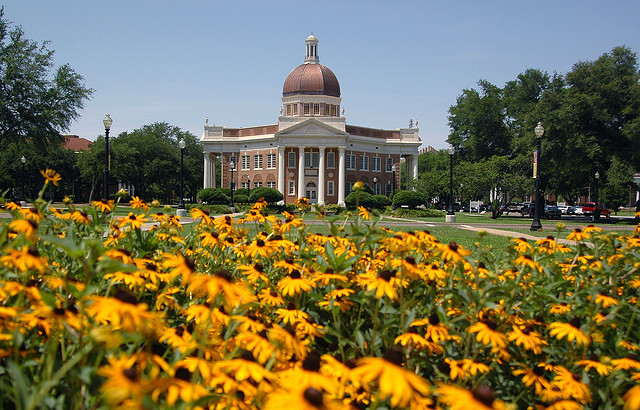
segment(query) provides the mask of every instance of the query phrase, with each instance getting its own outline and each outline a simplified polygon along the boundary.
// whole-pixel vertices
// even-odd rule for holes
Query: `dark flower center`
[[[456,252],[458,251],[458,246],[456,242],[452,241],[451,241],[448,246],[451,251]]]
[[[308,371],[319,372],[320,368],[320,354],[316,351],[312,351],[308,355],[303,362],[302,367],[303,369]]]
[[[495,399],[493,391],[489,387],[484,385],[480,385],[472,389],[471,391],[474,397],[479,401],[488,406],[492,405]]]
[[[497,327],[497,323],[493,320],[492,319],[488,319],[483,322],[492,330],[495,331]]]
[[[299,270],[295,269],[291,272],[290,277],[293,279],[299,279],[301,278],[301,274]]]
[[[262,264],[263,263],[258,262],[254,264],[254,269],[259,272],[261,273],[264,272],[264,268]]]
[[[570,320],[569,324],[573,327],[579,330],[581,326],[581,319],[577,317],[574,317],[574,318]]]
[[[191,258],[188,257],[184,258],[185,262],[185,263],[187,266],[191,271],[195,270],[195,260]]]
[[[402,366],[403,359],[403,355],[401,350],[398,348],[394,346],[394,347],[389,348],[383,357],[385,360],[398,366]]]
[[[259,247],[264,247],[265,243],[262,239],[258,239],[256,242],[256,245]]]
[[[440,323],[440,320],[436,312],[435,312],[431,314],[428,319],[430,324],[436,326]]]
[[[407,256],[405,259],[406,262],[410,264],[415,266],[416,264],[415,258],[412,256]]]
[[[136,365],[134,364],[135,365],[128,369],[124,369],[123,373],[128,379],[132,381],[136,381],[138,377],[137,372]]]
[[[132,304],[133,305],[137,305],[138,301],[136,297],[130,294],[130,293],[123,289],[116,289],[114,296],[114,298],[124,303]]]
[[[390,271],[388,270],[383,270],[378,273],[378,277],[388,282],[389,282],[392,276]]]
[[[214,273],[214,276],[225,280],[228,282],[232,282],[232,278],[230,273],[228,271],[224,270],[219,270]]]
[[[191,373],[188,369],[184,368],[180,368],[176,370],[175,374],[175,378],[183,380],[189,382],[191,379],[192,374]]]
[[[444,361],[440,361],[442,362],[438,363],[437,367],[440,372],[444,374],[450,374],[451,367],[450,367],[449,363],[448,363]]]
[[[316,407],[322,407],[323,405],[323,397],[322,392],[312,387],[308,387],[304,392],[303,395],[306,401],[310,403],[312,405]]]

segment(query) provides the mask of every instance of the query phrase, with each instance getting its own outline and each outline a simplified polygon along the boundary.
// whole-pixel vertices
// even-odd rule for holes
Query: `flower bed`
[[[361,221],[372,216],[362,207],[354,224],[328,220],[332,235],[309,233],[301,217],[285,213],[284,218],[266,215],[260,202],[244,218],[214,217],[199,209],[191,210],[198,226],[185,235],[176,216],[159,213],[146,215],[148,208],[139,198],[132,198],[130,215],[116,218],[112,201],[96,201],[87,209],[56,209],[40,200],[32,210],[9,204],[15,219],[0,227],[0,403],[3,408],[63,407],[68,408],[118,407],[323,408],[494,408],[538,406],[553,408],[640,407],[640,360],[635,356],[640,347],[640,329],[637,325],[640,254],[640,226],[630,235],[610,236],[591,226],[569,234],[576,246],[564,246],[549,237],[535,243],[515,239],[507,249],[465,249],[453,243],[441,244],[428,232],[397,232]],[[157,226],[141,230],[150,221]]]

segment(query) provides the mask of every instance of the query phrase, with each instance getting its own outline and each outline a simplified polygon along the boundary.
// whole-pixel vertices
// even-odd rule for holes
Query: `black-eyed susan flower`
[[[307,292],[316,286],[314,284],[310,279],[304,278],[298,270],[294,270],[290,275],[284,277],[278,282],[277,287],[280,293],[284,296],[294,296],[302,292]]]
[[[573,373],[561,366],[556,366],[556,375],[551,382],[553,386],[557,386],[564,394],[564,398],[571,398],[578,401],[583,404],[591,403],[592,399],[591,394],[588,386],[582,382],[580,376]]]
[[[454,385],[446,385],[444,384],[437,387],[436,394],[438,398],[437,403],[447,405],[450,410],[459,410],[476,409],[480,410],[505,409],[506,407],[502,401],[496,400],[495,395],[491,389],[485,385],[481,385],[470,390],[460,386]]]
[[[611,371],[612,367],[604,363],[600,363],[598,356],[593,353],[588,359],[576,361],[575,364],[579,365],[584,367],[587,372],[588,372],[592,369],[602,376],[608,375]]]
[[[402,351],[397,348],[392,348],[387,351],[383,358],[371,357],[361,358],[357,360],[357,367],[352,370],[350,376],[353,381],[369,388],[371,390],[377,387],[379,397],[382,401],[390,397],[390,404],[394,407],[407,407],[411,401],[415,396],[422,397],[427,397],[431,394],[431,389],[428,383],[419,376],[414,373],[404,369],[402,366]]]
[[[491,345],[500,348],[506,348],[507,343],[505,335],[497,331],[497,323],[491,319],[485,319],[487,320],[477,322],[467,329],[470,333],[477,333],[476,338],[477,341],[484,345]]]
[[[298,410],[315,410],[322,409],[331,410],[344,408],[341,402],[331,398],[328,394],[324,393],[320,390],[311,387],[288,390],[279,389],[269,395],[264,406],[264,410],[300,409]]]
[[[568,240],[581,241],[585,239],[589,239],[591,235],[582,231],[583,230],[579,228],[575,228],[567,237]]]
[[[623,396],[625,403],[625,409],[634,410],[640,409],[640,385],[636,385],[629,389]]]
[[[518,326],[513,326],[513,331],[509,332],[506,335],[508,340],[512,342],[518,346],[522,346],[526,350],[530,350],[536,354],[540,354],[542,351],[542,347],[549,344],[542,338],[541,335],[530,326],[526,326],[522,328]]]
[[[600,304],[605,309],[613,305],[614,306],[619,304],[617,303],[619,303],[617,299],[611,296],[603,294],[604,293],[600,293],[595,297],[595,302],[596,304]]]
[[[447,245],[440,245],[439,247],[441,251],[443,261],[457,263],[463,259],[472,253],[455,242],[451,242]]]
[[[377,276],[369,275],[361,275],[357,280],[364,285],[368,291],[374,291],[376,298],[380,299],[385,296],[392,300],[396,300],[398,298],[398,294],[393,283],[392,279],[395,279],[395,272],[387,270],[381,270]]]
[[[532,369],[525,365],[521,365],[520,364],[521,368],[513,370],[513,376],[522,376],[522,382],[525,386],[529,387],[533,386],[536,394],[539,394],[542,390],[551,388],[550,382],[544,377],[545,369],[541,367],[537,366]]]
[[[99,210],[104,213],[109,213],[113,210],[114,206],[114,200],[100,199],[102,200],[95,200],[91,202],[91,206]]]
[[[133,196],[129,202],[130,203],[130,207],[135,210],[139,210],[148,211],[150,207],[146,202],[137,196]]]
[[[144,223],[148,221],[148,219],[144,217],[146,215],[135,215],[131,212],[129,212],[128,216],[119,219],[119,224],[120,228],[129,225],[133,229],[140,229]]]
[[[612,359],[611,362],[614,367],[614,370],[621,370],[640,369],[640,362],[635,354],[631,353],[627,357],[618,359]]]
[[[549,334],[559,340],[566,338],[570,342],[575,341],[577,345],[587,345],[591,342],[589,336],[582,332],[580,329],[581,322],[579,318],[575,317],[568,323],[558,322],[554,322],[549,325]]]
[[[60,174],[55,171],[55,170],[47,168],[46,170],[40,170],[41,175],[45,178],[45,184],[52,183],[56,186],[58,186],[62,178],[61,178]]]

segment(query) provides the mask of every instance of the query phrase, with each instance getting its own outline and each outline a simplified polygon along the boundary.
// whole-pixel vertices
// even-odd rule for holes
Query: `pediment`
[[[310,119],[285,129],[275,134],[276,137],[347,137],[349,134],[345,132],[319,121],[314,119]]]

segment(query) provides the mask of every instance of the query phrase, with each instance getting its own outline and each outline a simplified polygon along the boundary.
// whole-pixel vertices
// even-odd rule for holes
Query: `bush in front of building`
[[[433,208],[421,209],[398,208],[392,211],[393,216],[403,218],[414,218],[418,217],[423,218],[444,218],[447,212],[443,211],[437,210]]]
[[[247,204],[251,201],[249,201],[249,196],[243,193],[237,194],[234,191],[233,199],[234,203],[243,204]]]
[[[215,204],[229,204],[230,200],[228,196],[220,189],[214,188],[206,188],[199,191],[197,195],[198,200],[204,203],[212,205]]]
[[[425,200],[423,195],[416,191],[407,191],[403,190],[401,191],[397,191],[394,196],[392,202],[393,207],[396,208],[404,206],[412,209],[425,204]]]
[[[260,187],[251,190],[251,193],[249,197],[249,202],[253,203],[257,202],[261,197],[269,204],[274,204],[284,199],[283,194],[274,188],[264,187]]]
[[[367,208],[372,208],[376,205],[372,195],[364,190],[362,191],[352,191],[344,200],[345,204],[348,209],[355,209],[358,205]],[[359,198],[357,197],[359,193]]]
[[[248,189],[246,188],[239,188],[234,190],[234,199],[239,195],[246,195],[248,198],[250,194],[250,193]]]
[[[392,205],[392,200],[388,197],[384,195],[373,195],[374,206],[372,207],[379,209],[383,209],[387,207]]]

